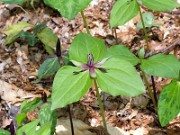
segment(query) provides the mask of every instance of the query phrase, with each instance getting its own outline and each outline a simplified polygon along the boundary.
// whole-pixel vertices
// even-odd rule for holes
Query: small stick
[[[158,53],[149,54],[151,53],[147,54],[146,54],[145,58],[147,58],[151,56],[155,55],[159,53],[165,54],[169,54],[177,45],[180,45],[180,38],[179,38],[177,39],[173,42],[173,43],[163,50],[158,52]]]
[[[115,36],[116,44],[118,44],[118,41],[116,28],[117,27],[113,28]]]
[[[153,89],[153,92],[156,103],[158,102],[157,97],[155,84],[154,78],[155,77],[151,76],[152,85]]]
[[[169,54],[169,52],[171,52],[175,47],[175,46],[179,44],[180,46],[180,38],[179,38],[175,40],[172,44],[162,51],[163,54]]]
[[[74,129],[72,117],[70,105],[68,105],[68,109],[70,121],[71,129],[72,135],[74,135]]]

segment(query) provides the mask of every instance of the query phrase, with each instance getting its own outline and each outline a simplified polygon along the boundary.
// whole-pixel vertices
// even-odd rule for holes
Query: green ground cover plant
[[[57,37],[53,32],[51,29],[47,28],[45,23],[41,23],[35,26],[26,22],[23,22],[23,21],[16,24],[14,24],[9,27],[5,30],[2,32],[8,36],[5,39],[5,43],[9,45],[18,40],[22,40],[23,43],[26,43],[26,41],[28,45],[33,46],[37,44],[38,42],[39,41],[43,43],[43,46],[48,53],[50,54],[54,54],[56,47],[56,42],[58,38]]]

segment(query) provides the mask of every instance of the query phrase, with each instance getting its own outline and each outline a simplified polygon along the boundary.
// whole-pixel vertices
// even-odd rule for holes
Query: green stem
[[[98,100],[98,102],[100,107],[100,111],[103,123],[103,125],[106,131],[107,131],[107,127],[105,119],[104,110],[102,102],[100,96],[98,89],[98,88],[97,84],[96,79],[93,79],[95,87],[96,93]]]
[[[145,25],[142,14],[139,3],[138,5],[138,9],[140,14],[140,18],[143,26],[143,30],[145,35],[146,45],[149,51],[149,49],[148,36]]]
[[[86,28],[87,33],[90,35],[91,35],[87,22],[83,11],[81,11],[81,15],[83,19],[84,25]]]
[[[142,71],[142,75],[145,81],[145,83],[147,87],[151,98],[153,102],[154,108],[155,106],[155,111],[157,111],[157,104],[153,95],[152,88],[151,90],[150,85],[148,81],[144,72],[145,71]]]

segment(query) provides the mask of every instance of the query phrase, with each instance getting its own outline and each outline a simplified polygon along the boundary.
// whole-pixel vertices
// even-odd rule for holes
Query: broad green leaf
[[[160,93],[160,97],[158,103],[158,114],[160,122],[162,126],[165,126],[174,118],[180,113],[180,99],[179,101],[180,93],[180,82],[178,81],[172,81],[171,83],[164,87],[162,92]]]
[[[26,118],[26,113],[21,113],[17,115],[16,114],[16,119],[18,127],[20,127],[22,123]]]
[[[38,79],[34,82],[38,83],[42,78],[48,77],[52,75],[57,71],[58,71],[59,67],[60,68],[59,60],[56,56],[55,58],[50,58],[44,61],[42,65],[40,67],[38,73]]]
[[[56,46],[56,44],[58,37],[54,34],[52,30],[48,28],[44,28],[42,31],[37,34],[38,37],[44,45],[51,48],[55,50]]]
[[[21,113],[26,113],[30,111],[34,111],[40,104],[42,102],[40,98],[35,98],[35,99],[29,102],[24,103],[22,107],[21,108]]]
[[[51,110],[51,105],[49,104],[44,104],[41,108],[38,114],[38,117],[40,121],[41,126],[47,124],[45,123],[50,123],[50,125],[51,135],[53,135],[55,131],[56,123],[56,111],[55,110]]]
[[[25,133],[27,135],[36,135],[36,126],[38,125],[39,121],[40,120],[35,120],[25,125],[17,130],[17,135],[23,135]]]
[[[99,86],[101,90],[110,94],[114,96],[120,95],[125,96],[136,96],[145,92],[144,84],[143,83],[140,77],[137,72],[133,66],[133,65],[128,62],[127,61],[111,57],[113,58],[109,58],[101,67],[106,69],[107,71],[107,73],[105,73],[97,69],[96,68],[97,77],[97,81]]]
[[[92,0],[44,0],[45,4],[57,10],[61,13],[61,15],[70,20],[72,20],[78,13],[79,12],[86,8],[91,1]]]
[[[55,53],[54,49],[53,49],[50,47],[45,45],[44,47],[48,54],[53,55]]]
[[[138,4],[136,0],[118,0],[113,7],[110,15],[110,23],[111,27],[115,27],[117,26],[124,25],[126,23],[138,14]]]
[[[55,109],[61,107],[63,107],[74,102],[78,101],[83,97],[90,87],[92,82],[89,75],[89,71],[80,72],[79,74],[75,74],[73,73],[74,71],[77,72],[82,70],[81,68],[69,66],[65,66],[61,68],[60,68],[55,77],[53,82],[52,95],[52,108],[50,109]]]
[[[51,134],[51,123],[47,122],[48,123],[43,124],[40,128],[36,133],[36,135],[53,135],[55,134]]]
[[[115,45],[111,47],[108,49],[108,56],[116,57],[122,59],[120,60],[125,60],[130,62],[131,64],[136,65],[139,63],[139,59],[126,47],[123,45]]]
[[[148,8],[155,11],[170,11],[174,9],[175,8],[180,6],[180,4],[178,4],[176,0],[142,0],[142,4]]]
[[[19,33],[19,37],[25,39],[27,39],[29,45],[34,46],[36,44],[37,40],[34,35],[28,32],[25,32],[23,31]]]
[[[154,15],[150,12],[146,12],[142,14],[142,15],[144,21],[145,27],[159,26],[157,25],[159,24],[155,24],[154,21]],[[143,28],[142,22],[138,22],[137,27],[138,28],[140,29]]]
[[[141,66],[140,64],[141,70],[142,70],[146,73],[150,75],[163,77],[166,78],[173,78],[178,79],[180,67],[180,63],[174,55],[168,55],[158,54],[156,55],[155,55],[147,59],[143,60],[142,61]]]
[[[0,135],[10,135],[12,134],[8,131],[1,129],[0,130]]]
[[[12,34],[14,34],[20,32],[25,29],[30,28],[32,28],[34,26],[26,22],[21,21],[23,22],[20,22],[16,24],[14,24],[9,27],[4,31],[3,32],[8,36]]]
[[[5,3],[8,4],[22,4],[28,0],[0,0],[0,1]]]
[[[81,33],[77,35],[73,41],[70,47],[69,54],[70,60],[79,61],[77,62],[87,63],[88,57],[87,59],[88,55],[88,54],[92,53],[94,57],[94,62],[97,62],[103,59],[106,53],[106,47],[104,43],[101,39],[91,37],[90,35],[82,33]]]

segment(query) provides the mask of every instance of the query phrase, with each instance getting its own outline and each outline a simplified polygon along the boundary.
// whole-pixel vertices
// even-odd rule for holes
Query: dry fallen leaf
[[[33,97],[36,96],[30,93],[26,92],[25,92],[21,89],[20,89],[14,85],[12,85],[4,81],[0,80],[0,88],[1,86],[0,92],[1,98],[6,101],[11,103],[15,103],[23,101],[24,99]]]
[[[122,129],[121,129],[117,127],[113,127],[109,125],[107,125],[107,128],[110,135],[130,135],[130,134]]]
[[[57,121],[56,130],[56,134],[59,135],[69,135],[73,134],[71,132],[71,128],[69,119],[58,119]],[[92,128],[83,122],[79,120],[73,119],[74,130],[74,134],[77,135],[96,135],[96,134],[89,131],[88,130],[88,129]]]

